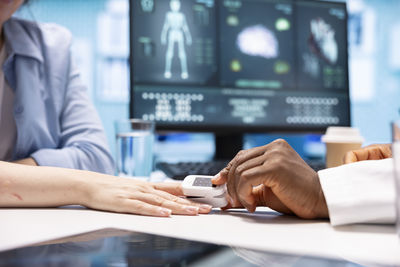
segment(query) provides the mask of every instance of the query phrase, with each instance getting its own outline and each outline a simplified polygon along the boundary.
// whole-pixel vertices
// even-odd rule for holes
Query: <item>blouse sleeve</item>
[[[110,174],[114,174],[114,163],[107,144],[105,133],[98,115],[87,94],[87,91],[81,80],[79,72],[74,63],[70,54],[69,59],[70,62],[69,67],[67,86],[65,91],[64,102],[60,116],[61,140],[59,149],[40,149],[31,155],[39,165],[54,166],[87,170]]]

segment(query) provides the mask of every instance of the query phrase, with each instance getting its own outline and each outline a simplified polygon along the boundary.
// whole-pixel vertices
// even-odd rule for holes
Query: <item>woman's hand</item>
[[[344,158],[344,162],[345,164],[366,160],[378,160],[382,159],[391,158],[392,157],[391,144],[375,144],[356,150],[347,152]]]
[[[151,183],[133,179],[123,178],[87,171],[50,167],[27,166],[0,161],[0,207],[55,207],[67,205],[82,205],[94,209],[117,212],[166,217],[172,214],[194,215],[210,212],[211,206],[192,202],[182,198],[183,194],[180,183]]]
[[[211,206],[202,204],[198,204],[182,198],[183,194],[180,183],[173,182],[167,183],[151,183],[133,179],[116,177],[101,175],[97,176],[92,179],[88,179],[85,186],[82,205],[95,209],[144,215],[168,217],[172,214],[191,215],[196,215],[200,213],[207,213],[211,211]]]
[[[239,152],[233,160],[213,179],[213,183],[217,185],[227,183],[228,192],[231,199],[231,203],[228,207],[244,207],[251,212],[255,212],[256,206],[266,206],[283,213],[293,213],[302,218],[325,218],[329,217],[326,203],[319,180],[317,173],[308,166],[286,141],[282,140],[277,140],[267,145]]]

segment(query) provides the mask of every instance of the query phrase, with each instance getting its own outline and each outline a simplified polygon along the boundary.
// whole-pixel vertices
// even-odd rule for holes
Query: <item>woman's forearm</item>
[[[26,158],[14,161],[13,163],[16,163],[25,165],[34,166],[38,166],[37,162],[32,158],[30,157],[28,158]]]
[[[4,162],[0,161],[0,207],[53,207],[76,204],[99,210],[167,217],[173,214],[195,215],[199,213],[207,213],[211,211],[211,206],[195,203],[179,197],[183,195],[180,183],[172,183],[156,184],[128,178],[123,178],[86,171],[61,168],[30,166]]]
[[[16,164],[4,162],[0,162],[0,207],[51,207],[74,204],[82,204],[85,185],[84,178],[73,170],[63,169],[48,167],[35,167]]]

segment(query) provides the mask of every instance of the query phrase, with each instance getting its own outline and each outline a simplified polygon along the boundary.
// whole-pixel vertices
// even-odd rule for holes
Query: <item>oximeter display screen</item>
[[[193,186],[206,187],[213,187],[212,183],[210,178],[198,177],[196,177],[193,183]]]

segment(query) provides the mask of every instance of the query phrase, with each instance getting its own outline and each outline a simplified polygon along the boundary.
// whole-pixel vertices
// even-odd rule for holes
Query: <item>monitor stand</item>
[[[215,134],[215,149],[214,160],[229,160],[233,159],[238,152],[243,149],[243,134]]]

